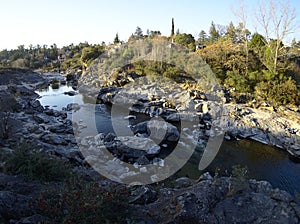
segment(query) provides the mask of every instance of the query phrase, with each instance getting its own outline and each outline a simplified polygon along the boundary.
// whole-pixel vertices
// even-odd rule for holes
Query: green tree
[[[212,43],[218,42],[217,41],[220,36],[219,32],[218,32],[214,23],[213,21],[211,24],[211,26],[209,31],[210,37],[211,44]]]
[[[103,46],[99,45],[94,45],[96,46],[91,46],[85,47],[82,49],[82,53],[80,59],[81,62],[83,66],[83,68],[87,68],[91,63],[92,61],[101,55],[104,51],[104,50]]]
[[[205,45],[207,42],[207,35],[205,31],[203,30],[201,30],[199,34],[198,43],[198,44],[203,45]]]
[[[175,35],[174,30],[174,18],[172,18],[172,22],[171,33],[171,37],[173,37]]]
[[[114,44],[116,44],[120,43],[119,37],[117,32],[116,35],[114,39]]]
[[[181,34],[176,35],[175,39],[175,43],[177,43],[186,47],[192,51],[195,51],[195,41],[194,37],[190,34],[183,33]]]
[[[236,30],[236,29],[232,22],[231,21],[228,27],[227,28],[226,35],[229,39],[230,37],[235,43],[237,39]]]

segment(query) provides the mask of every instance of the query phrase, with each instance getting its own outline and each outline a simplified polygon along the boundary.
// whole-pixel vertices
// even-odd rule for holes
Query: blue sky
[[[1,11],[0,16],[0,49],[10,49],[22,44],[26,46],[30,44],[50,45],[56,43],[59,47],[72,43],[76,44],[86,41],[90,43],[112,42],[117,32],[121,40],[127,40],[130,35],[134,32],[137,26],[140,26],[145,34],[147,29],[161,31],[163,35],[169,35],[171,31],[171,19],[174,18],[175,22],[175,30],[179,29],[182,32],[190,33],[196,37],[202,29],[208,31],[212,20],[216,24],[228,25],[231,20],[236,25],[238,20],[233,14],[232,9],[238,9],[238,0],[169,0],[78,0],[0,0]],[[244,2],[248,7],[249,27],[251,31],[255,31],[254,26],[250,25],[255,23],[254,13],[255,9],[256,1],[249,0]],[[300,5],[299,0],[291,0],[290,4],[296,8],[298,22],[300,19]],[[299,29],[291,37],[295,36],[298,41],[300,38]]]

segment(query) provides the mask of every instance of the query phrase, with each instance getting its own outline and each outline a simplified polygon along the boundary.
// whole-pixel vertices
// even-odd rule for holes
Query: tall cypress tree
[[[172,18],[172,26],[171,33],[171,37],[173,37],[175,33],[174,32],[174,18]]]

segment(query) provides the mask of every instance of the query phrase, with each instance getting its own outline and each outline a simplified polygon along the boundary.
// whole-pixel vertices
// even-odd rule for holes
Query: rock
[[[54,125],[49,127],[48,130],[54,133],[60,133],[69,134],[73,134],[73,130],[72,126],[64,124],[57,124],[59,125]]]
[[[78,79],[78,78],[75,74],[69,73],[68,75],[67,73],[66,80],[67,82],[74,81]]]
[[[207,180],[212,181],[213,179],[213,178],[210,174],[209,172],[206,172],[200,176],[198,180],[198,182]]]
[[[57,117],[61,116],[60,115],[60,112],[56,110],[52,109],[46,109],[45,108],[44,113],[50,116]]]
[[[186,177],[183,177],[176,179],[174,183],[174,188],[178,189],[185,188],[192,186],[194,184],[194,180],[193,182],[190,178]]]
[[[180,120],[180,115],[177,113],[173,113],[171,114],[167,116],[166,115],[166,120],[170,122],[179,122]]]
[[[7,112],[11,112],[19,110],[21,107],[21,105],[20,105],[12,94],[5,90],[4,91],[0,91],[0,111]]]
[[[127,151],[128,147],[131,148],[132,153],[137,150],[148,156],[151,156],[159,154],[160,150],[160,146],[158,145],[150,139],[146,138],[141,138],[133,136],[119,136],[114,140],[121,141],[122,145],[123,146],[119,147],[119,151],[123,152],[123,151],[128,153]],[[132,157],[137,157],[135,156],[131,155],[133,156]],[[128,156],[131,157],[129,154]]]
[[[68,145],[67,141],[62,137],[58,135],[54,134],[46,134],[42,136],[41,139],[43,142],[54,145]]]
[[[139,165],[146,165],[150,164],[150,162],[146,156],[142,156],[140,157],[136,160],[136,163]]]
[[[31,107],[35,109],[35,110],[39,112],[43,112],[44,110],[44,109],[39,100],[31,100],[29,103]]]
[[[141,133],[139,134],[145,133],[149,136],[154,139],[162,140],[164,139],[168,141],[176,141],[178,140],[180,136],[179,132],[175,126],[167,122],[158,120],[152,120],[148,122],[147,121],[143,122],[140,123],[134,126],[133,129],[134,134]]]
[[[66,91],[68,92],[64,92],[64,94],[70,96],[74,96],[78,94],[77,92],[73,91]]]
[[[238,194],[224,200],[216,205],[214,212],[218,220],[222,223],[263,223],[265,219],[270,223],[294,223],[298,223],[298,220],[292,207],[287,204],[281,204],[273,200],[267,195],[252,192],[252,193],[243,194],[243,195]]]
[[[151,203],[157,200],[158,196],[157,192],[149,186],[142,186],[140,187],[139,187],[133,191],[132,192],[129,201],[132,204],[136,204],[143,205]]]
[[[40,124],[44,123],[46,124],[50,122],[50,119],[44,114],[40,114],[37,113],[33,114],[33,119]]]
[[[108,133],[104,138],[103,140],[105,143],[114,141],[114,140],[116,137],[116,135],[112,133]]]
[[[47,217],[37,214],[27,217],[23,218],[16,222],[16,224],[35,224],[48,223],[50,223],[48,224],[53,223],[52,220]]]
[[[284,191],[277,189],[276,189],[272,191],[271,196],[272,199],[279,201],[287,202],[288,203],[292,201],[292,196],[288,193]]]
[[[13,193],[9,191],[0,191],[0,215],[6,220],[14,219],[18,219],[34,212],[33,209],[28,206],[31,201],[30,197],[25,196],[18,194]]]
[[[68,111],[72,111],[72,110],[76,111],[80,109],[80,105],[77,103],[71,103],[67,105],[66,110]]]

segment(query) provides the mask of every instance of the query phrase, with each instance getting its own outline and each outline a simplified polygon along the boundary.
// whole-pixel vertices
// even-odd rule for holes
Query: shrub
[[[16,174],[22,174],[29,180],[39,180],[43,182],[58,181],[62,180],[67,177],[71,174],[71,170],[70,166],[65,163],[64,161],[52,158],[50,158],[48,154],[35,151],[31,145],[27,144],[22,144],[10,155],[5,164],[4,167],[5,172]]]
[[[269,102],[270,104],[275,106],[289,104],[294,104],[298,93],[295,81],[290,78],[277,81],[260,82],[255,88],[255,97],[259,100],[263,100]]]
[[[37,201],[37,207],[40,209],[41,213],[59,222],[66,223],[79,223],[83,224],[102,223],[125,223],[125,220],[128,215],[128,192],[126,188],[111,184],[107,187],[103,187],[96,181],[87,182],[81,178],[73,177],[66,181],[59,195],[56,190],[55,190],[42,193],[40,197]]]
[[[236,165],[232,167],[232,179],[230,185],[229,183],[229,187],[228,196],[238,193],[246,189],[249,185],[248,180],[247,182],[248,176],[248,171],[247,167],[241,167],[240,165]]]

